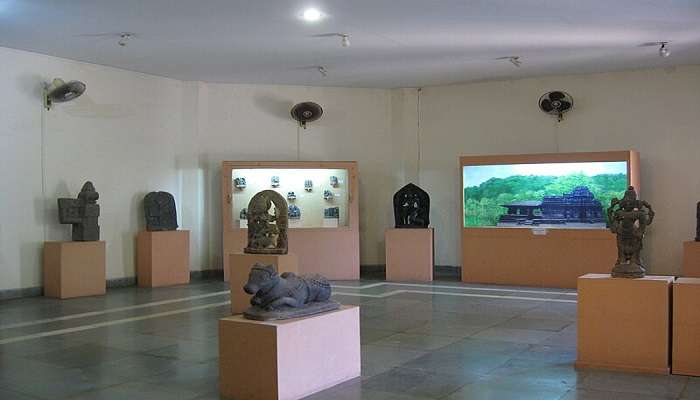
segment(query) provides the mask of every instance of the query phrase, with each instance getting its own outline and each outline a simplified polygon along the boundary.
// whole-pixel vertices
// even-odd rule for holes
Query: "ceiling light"
[[[341,34],[341,43],[342,47],[349,47],[350,45],[349,35],[347,34]]]
[[[497,60],[507,60],[516,67],[520,67],[522,63],[523,62],[519,59],[522,57],[518,56],[507,56],[503,57],[499,57],[494,59]]]
[[[660,46],[659,51],[659,56],[662,57],[669,57],[671,53],[668,47],[668,42],[659,42]]]
[[[317,68],[318,72],[324,76],[325,78],[327,75],[327,71],[325,67],[323,66],[318,66]]]
[[[119,46],[123,47],[127,45],[128,40],[132,38],[133,34],[125,32],[119,34],[120,38],[120,39],[118,42]]]
[[[303,12],[302,17],[305,21],[310,22],[316,22],[320,20],[323,16],[323,15],[318,9],[312,8],[308,8],[310,9],[307,9]]]

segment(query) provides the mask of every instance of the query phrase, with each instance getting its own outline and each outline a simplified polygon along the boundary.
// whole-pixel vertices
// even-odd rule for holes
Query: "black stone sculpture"
[[[287,254],[288,250],[287,238],[288,218],[288,206],[286,200],[278,193],[272,190],[265,190],[256,194],[249,202],[247,215],[248,225],[248,244],[244,251],[245,253],[258,254]],[[274,214],[270,213],[274,203]]]
[[[177,214],[174,197],[169,192],[149,192],[144,198],[144,206],[146,222],[146,227],[147,231],[166,231],[177,230],[178,226],[177,221]]]
[[[257,262],[250,271],[248,280],[244,287],[245,292],[252,295],[251,302],[252,307],[243,312],[245,318],[256,320],[281,320],[311,315],[338,309],[340,304],[331,300],[331,287],[327,279],[318,274],[299,276],[290,272],[279,275],[273,265],[264,265]]]
[[[641,251],[643,247],[643,240],[647,226],[651,224],[655,214],[650,204],[638,199],[634,187],[630,186],[625,192],[622,200],[615,198],[611,199],[611,204],[607,211],[608,220],[610,225],[610,230],[617,235],[618,259],[612,271],[612,277],[629,278],[643,278],[646,271],[641,258]]]
[[[98,224],[98,218],[100,214],[100,206],[95,202],[99,199],[99,195],[91,181],[86,181],[76,199],[68,198],[58,198],[59,220],[60,224],[72,224],[72,241],[98,241],[100,237],[100,228]]]
[[[429,225],[429,217],[430,199],[428,193],[410,182],[394,194],[393,200],[395,221],[395,228],[427,228]]]
[[[695,241],[696,241],[700,242],[700,202],[698,202],[696,206],[696,234]]]

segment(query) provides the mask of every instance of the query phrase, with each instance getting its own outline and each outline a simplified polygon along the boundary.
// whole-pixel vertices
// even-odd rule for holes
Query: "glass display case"
[[[248,203],[255,194],[264,190],[274,190],[286,198],[289,204],[289,225],[290,229],[299,228],[335,228],[348,226],[348,205],[349,201],[348,184],[348,169],[314,168],[233,168],[230,177],[232,184],[231,204],[232,228],[247,228],[247,222],[243,210],[248,207]],[[334,209],[333,213],[327,210]]]

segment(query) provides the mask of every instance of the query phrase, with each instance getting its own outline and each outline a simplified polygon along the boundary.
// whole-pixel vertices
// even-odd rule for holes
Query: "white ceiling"
[[[274,0],[0,0],[0,46],[26,50],[184,80],[198,80],[216,82],[372,87],[412,87],[480,80],[591,72],[700,63],[700,0]],[[301,21],[298,16],[307,6],[315,6],[329,15],[315,25]],[[641,43],[670,40],[671,57],[658,57],[657,47],[641,47]],[[339,38],[320,38],[312,36],[332,32],[350,33],[351,47],[341,48]],[[136,33],[126,47],[117,46],[118,37],[98,34],[123,32]],[[512,55],[521,56],[522,66],[518,69],[507,61],[494,58]],[[312,66],[324,65],[329,75],[324,77]]]

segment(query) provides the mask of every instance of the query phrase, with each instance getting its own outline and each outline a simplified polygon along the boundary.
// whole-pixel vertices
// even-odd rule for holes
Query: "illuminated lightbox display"
[[[245,228],[247,225],[241,210],[247,207],[250,200],[255,194],[263,190],[274,190],[286,198],[289,205],[290,228],[313,228],[348,227],[348,219],[347,212],[349,200],[348,191],[348,170],[344,169],[279,168],[244,168],[232,170],[232,212],[234,228]],[[336,207],[339,215],[333,219],[332,224],[326,221],[326,210],[330,207]],[[245,186],[241,187],[235,183],[245,182]]]
[[[606,229],[606,210],[613,197],[621,198],[628,185],[628,167],[626,161],[597,162],[574,162],[486,165],[463,165],[463,222],[465,228],[476,227],[529,228]]]

